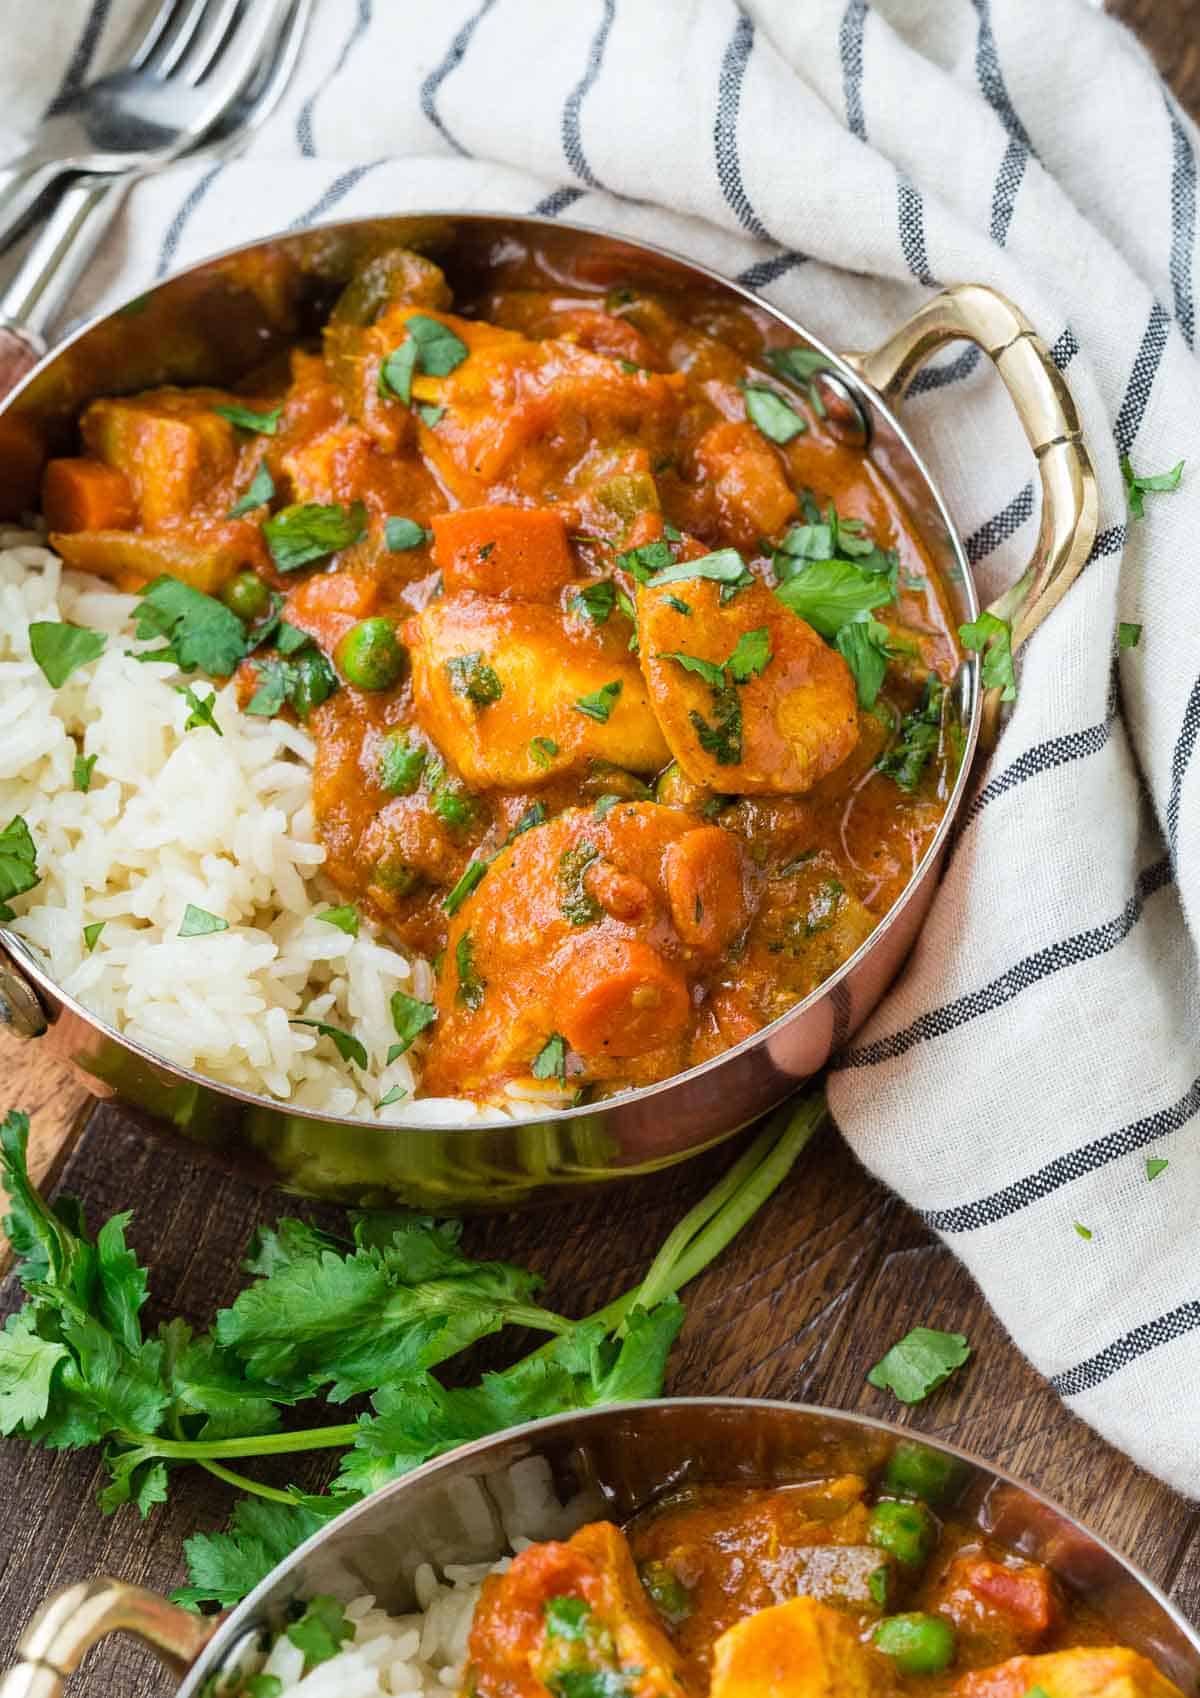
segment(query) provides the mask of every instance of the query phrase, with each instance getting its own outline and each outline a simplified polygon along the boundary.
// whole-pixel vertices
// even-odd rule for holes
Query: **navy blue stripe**
[[[292,220],[288,228],[294,230],[307,228],[316,222],[341,202],[365,176],[387,161],[384,157],[367,164],[353,167],[336,176],[312,207]]]
[[[358,10],[355,20],[329,76],[323,80],[304,103],[297,119],[297,141],[302,157],[316,157],[317,152],[313,131],[313,120],[316,102],[325,89],[342,72],[353,48],[369,28],[372,18],[372,0],[358,0]]]
[[[447,128],[437,109],[437,97],[444,82],[462,62],[478,25],[492,8],[497,0],[482,0],[482,4],[458,31],[444,57],[423,81],[420,90],[420,102],[423,113],[455,152],[469,158],[469,152]]]
[[[111,9],[111,0],[94,0],[58,89],[46,108],[46,117],[55,115],[75,96],[83,85],[91,66],[98,42]]]
[[[982,350],[977,344],[969,344],[958,354],[943,364],[923,366],[916,374],[908,386],[907,395],[912,396],[932,392],[962,380],[971,374],[979,364],[982,357]]]
[[[1043,979],[1110,951],[1127,937],[1139,919],[1146,899],[1171,883],[1171,862],[1165,857],[1140,873],[1135,889],[1120,914],[1098,926],[1041,949],[1014,965],[988,984],[940,1008],[922,1014],[906,1028],[850,1052],[832,1064],[833,1070],[867,1067],[900,1057],[921,1042],[932,1040],[1002,1006]]]
[[[748,15],[739,10],[736,24],[723,56],[713,133],[716,170],[722,194],[743,228],[763,241],[772,239],[752,206],[743,183],[737,140],[737,130],[741,93],[746,69],[754,44],[754,23]]]
[[[584,197],[585,191],[572,186],[563,186],[552,191],[536,204],[532,210],[533,215],[553,218],[558,216]]]
[[[1005,507],[982,525],[966,539],[964,547],[969,561],[974,565],[1011,536],[1031,517],[1034,511],[1034,486],[1032,479]]]
[[[1051,358],[1060,371],[1066,370],[1070,363],[1080,353],[1080,346],[1071,328],[1067,326],[1050,349]]]
[[[910,179],[902,173],[898,173],[898,226],[901,248],[907,264],[914,277],[927,286],[936,287],[937,281],[930,271],[925,238],[922,197]]]
[[[1004,81],[992,26],[989,0],[973,0],[979,23],[976,44],[976,74],[982,91],[992,109],[999,117],[1010,137],[1032,153],[1032,143],[1011,100]]]
[[[1200,1109],[1200,1079],[1196,1080],[1180,1100],[1050,1161],[1034,1173],[990,1195],[963,1206],[921,1212],[922,1219],[933,1229],[948,1234],[975,1230],[992,1225],[1082,1177],[1142,1149],[1187,1124]]]
[[[160,278],[170,270],[176,257],[184,229],[197,209],[229,162],[220,161],[209,168],[195,184],[188,193],[165,231],[161,245],[155,275]]]
[[[1127,455],[1131,451],[1141,424],[1161,359],[1167,344],[1170,318],[1163,306],[1155,299],[1151,310],[1114,427],[1114,436],[1119,455]]]
[[[1197,176],[1194,149],[1186,129],[1176,113],[1169,95],[1164,88],[1163,95],[1171,128],[1173,161],[1170,197],[1172,220],[1172,238],[1169,267],[1174,300],[1174,316],[1189,348],[1193,348],[1195,331],[1192,274],[1193,254],[1196,240]]]
[[[562,147],[568,163],[573,172],[591,188],[598,189],[603,186],[591,170],[583,148],[580,131],[580,111],[583,101],[599,76],[605,50],[615,15],[615,0],[603,0],[604,14],[592,41],[584,75],[570,93],[564,107],[562,122]]]
[[[788,250],[754,263],[736,275],[735,281],[747,287],[757,289],[766,286],[806,262],[809,256],[796,250]]]
[[[1125,525],[1123,524],[1098,533],[1088,557],[1087,565],[1097,559],[1119,552],[1125,543],[1127,534]]]
[[[1028,146],[1014,137],[1010,137],[994,186],[990,228],[992,238],[1000,247],[1005,244],[1020,187],[1031,155]]]
[[[1168,845],[1173,858],[1176,853],[1183,784],[1200,734],[1200,677],[1198,677],[1191,690],[1172,756],[1171,781],[1166,816]]]
[[[1138,1326],[1089,1359],[1051,1378],[1050,1385],[1062,1397],[1076,1396],[1092,1389],[1147,1352],[1200,1328],[1200,1301],[1192,1299],[1151,1322]]]
[[[869,9],[868,0],[849,0],[839,30],[839,44],[847,127],[859,139],[866,142],[866,128],[862,97],[864,69],[864,41],[865,21]]]
[[[1101,751],[1109,743],[1115,711],[1103,722],[1041,742],[1028,749],[1007,768],[988,781],[975,797],[957,825],[956,836],[960,836],[991,802],[1034,777],[1074,761],[1086,758]]]

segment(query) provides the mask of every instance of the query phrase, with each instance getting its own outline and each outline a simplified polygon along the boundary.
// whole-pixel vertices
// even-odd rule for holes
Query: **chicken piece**
[[[879,1653],[861,1643],[849,1618],[815,1599],[802,1596],[751,1615],[725,1631],[714,1645],[710,1698],[883,1698],[894,1686],[888,1666]]]
[[[82,415],[81,432],[89,453],[123,472],[128,479],[141,523],[152,531],[170,520],[187,516],[214,483],[232,470],[236,456],[233,425],[212,410],[235,399],[219,391],[162,389],[125,399],[102,399],[93,402]]]
[[[421,724],[470,785],[480,788],[540,785],[551,776],[601,759],[634,772],[654,772],[670,759],[640,672],[618,633],[565,620],[558,607],[496,600],[463,593],[435,600],[405,625],[402,635],[411,652],[414,695]]]
[[[107,579],[128,592],[165,573],[206,594],[215,595],[242,565],[255,565],[259,551],[250,539],[246,547],[236,540],[243,527],[236,524],[213,528],[211,541],[120,530],[50,532],[50,545],[72,568]]]
[[[1061,1605],[1051,1572],[1040,1563],[999,1562],[977,1551],[966,1550],[954,1558],[938,1578],[924,1607],[951,1620],[969,1660],[979,1660],[971,1655],[975,1643],[993,1659],[1035,1650],[1061,1617]]]
[[[573,808],[523,834],[499,854],[451,923],[438,990],[439,1016],[423,1077],[426,1091],[487,1092],[510,1078],[526,1078],[553,1033],[565,1039],[562,1074],[569,1077],[660,1076],[681,1066],[692,1016],[691,977],[708,963],[671,922],[671,858],[697,834],[694,816],[655,804],[623,801],[598,817],[592,809]],[[708,918],[722,932],[739,923],[744,903],[739,879],[728,895],[734,917],[726,919],[714,899]]]
[[[745,421],[724,421],[711,426],[696,443],[694,456],[697,467],[714,488],[722,529],[739,548],[756,548],[761,538],[774,536],[796,511],[796,497],[786,479],[778,450],[751,424]]]
[[[689,779],[725,794],[805,793],[850,754],[859,739],[856,687],[846,661],[760,583],[743,587],[723,606],[716,582],[697,578],[659,587],[652,581],[638,591],[639,654],[655,712],[674,757]]]
[[[434,561],[442,570],[446,591],[471,590],[486,595],[521,601],[555,601],[559,590],[575,576],[563,515],[556,508],[528,508],[499,504],[438,514],[432,519]]]
[[[994,1666],[970,1672],[960,1679],[953,1690],[955,1698],[1023,1698],[1034,1687],[1057,1698],[1182,1698],[1178,1688],[1159,1673],[1148,1659],[1129,1648],[1084,1646],[1043,1655],[1015,1657]]]
[[[690,1698],[677,1673],[678,1658],[641,1586],[624,1535],[612,1523],[596,1523],[583,1528],[566,1543],[554,1541],[532,1546],[515,1558],[507,1572],[487,1579],[472,1622],[463,1691],[475,1698],[545,1698],[546,1692],[620,1691],[630,1698]]]

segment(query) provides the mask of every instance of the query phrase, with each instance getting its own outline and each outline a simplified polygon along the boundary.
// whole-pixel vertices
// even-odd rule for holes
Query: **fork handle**
[[[19,233],[33,213],[42,195],[62,174],[61,169],[54,161],[14,167],[9,177],[0,187],[0,251],[4,250]]]
[[[0,402],[18,384],[37,363],[44,349],[40,349],[18,328],[0,324]]]

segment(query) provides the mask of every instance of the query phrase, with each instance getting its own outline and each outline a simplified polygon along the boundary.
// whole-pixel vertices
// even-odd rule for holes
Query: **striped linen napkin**
[[[1186,851],[1200,822],[1200,584],[1200,376],[1195,341],[1196,135],[1132,37],[1082,0],[578,0],[318,0],[316,23],[287,103],[237,163],[182,166],[138,187],[80,297],[81,311],[129,295],[163,272],[242,239],[347,215],[443,208],[537,211],[644,237],[738,276],[839,346],[870,346],[946,281],[983,280],[1012,295],[1044,334],[1079,403],[1102,488],[1101,531],[1086,573],[1028,647],[1013,717],[970,805],[930,919],[904,976],[837,1063],[830,1084],[835,1116],[860,1159],[913,1203],[970,1267],[1020,1346],[1079,1414],[1177,1488],[1200,1495],[1200,1095],[1199,854]],[[987,362],[969,347],[943,356],[915,381],[904,414],[945,488],[987,600],[1013,581],[1032,549],[1037,523],[1031,461],[1007,399]],[[0,1],[5,54],[0,83],[6,125],[33,122],[50,98],[118,57],[137,8],[120,0]],[[1146,495],[1144,519],[1129,516],[1119,457],[1147,475],[1190,461],[1178,493]],[[1144,627],[1138,647],[1118,648],[1118,622]]]

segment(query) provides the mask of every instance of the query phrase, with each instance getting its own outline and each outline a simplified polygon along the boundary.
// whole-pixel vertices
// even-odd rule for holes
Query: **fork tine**
[[[199,27],[195,32],[184,54],[174,67],[172,75],[194,85],[199,83],[217,58],[242,6],[242,0],[211,0]]]
[[[203,93],[210,98],[211,122],[219,118],[221,111],[229,107],[254,79],[257,65],[267,51],[272,49],[279,32],[278,25],[288,9],[287,0],[241,0],[235,20],[219,41],[202,80]],[[226,0],[216,0],[216,9],[222,9]]]
[[[167,27],[160,32],[152,50],[147,56],[141,68],[163,78],[171,75],[186,51],[194,34],[212,5],[214,0],[179,0]]]
[[[154,15],[137,47],[129,58],[129,68],[136,70],[144,66],[173,19],[189,0],[159,0]]]

